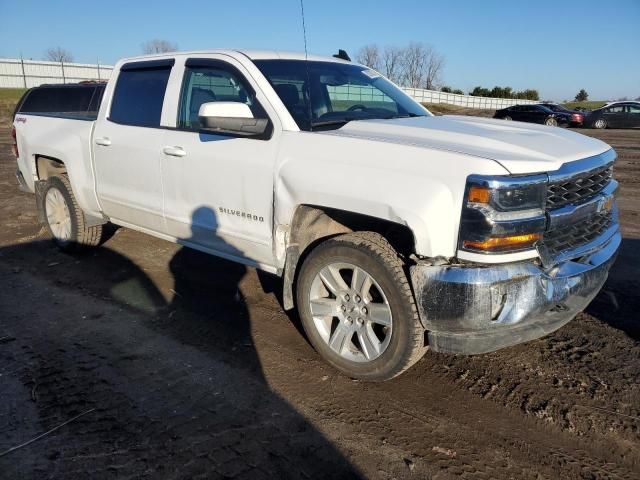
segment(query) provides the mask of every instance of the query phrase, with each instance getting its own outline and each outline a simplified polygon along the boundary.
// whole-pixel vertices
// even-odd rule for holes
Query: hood
[[[596,139],[561,128],[527,123],[467,116],[431,116],[424,117],[381,120],[367,120],[350,122],[340,129],[324,132],[322,134],[350,137],[453,152],[494,160],[499,163],[511,173],[516,174],[533,173],[557,170],[564,163],[597,155],[611,149],[609,145]]]

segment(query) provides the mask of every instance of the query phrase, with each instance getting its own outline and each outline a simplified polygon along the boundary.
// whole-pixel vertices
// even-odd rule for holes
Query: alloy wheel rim
[[[322,339],[334,353],[347,360],[360,363],[371,362],[384,353],[389,345],[392,333],[392,312],[386,296],[379,284],[367,271],[353,264],[339,262],[326,265],[317,273],[311,285],[309,303],[314,326]]]
[[[52,233],[56,239],[64,242],[71,240],[71,216],[70,211],[62,193],[57,188],[53,187],[47,191],[45,198],[45,208],[47,220]]]

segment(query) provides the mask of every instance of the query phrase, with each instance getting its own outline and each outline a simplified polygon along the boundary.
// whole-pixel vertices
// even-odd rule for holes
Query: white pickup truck
[[[616,153],[603,142],[560,128],[482,118],[433,115],[380,74],[361,65],[336,58],[263,51],[216,50],[123,59],[115,67],[97,112],[38,112],[38,107],[18,109],[14,119],[19,183],[35,195],[41,219],[61,248],[99,244],[102,225],[111,222],[282,276],[284,308],[296,306],[310,342],[328,363],[350,376],[370,380],[388,380],[410,367],[428,350],[476,355],[540,337],[566,324],[593,299],[605,281],[621,241],[612,172]]]

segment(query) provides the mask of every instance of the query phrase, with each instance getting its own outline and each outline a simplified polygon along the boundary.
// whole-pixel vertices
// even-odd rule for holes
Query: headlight
[[[486,253],[499,253],[514,252],[531,249],[542,236],[546,223],[545,208],[547,181],[547,175],[538,175],[522,177],[486,177],[474,175],[468,178],[462,214],[458,248],[468,251]]]

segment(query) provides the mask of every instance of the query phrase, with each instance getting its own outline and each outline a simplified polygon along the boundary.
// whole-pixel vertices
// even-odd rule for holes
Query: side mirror
[[[245,136],[253,136],[265,133],[268,125],[268,119],[255,119],[248,105],[240,102],[208,102],[201,105],[199,111],[199,121],[203,130],[211,131],[213,133],[224,133]]]

